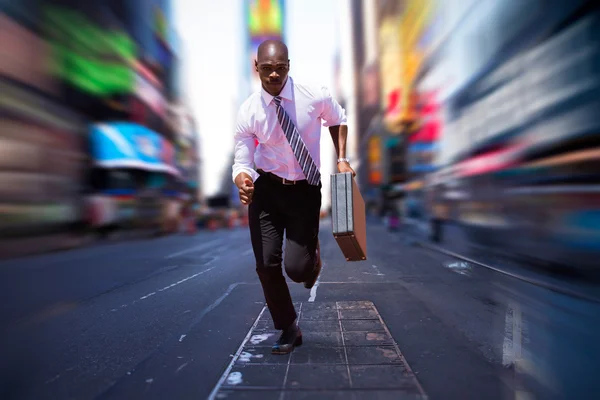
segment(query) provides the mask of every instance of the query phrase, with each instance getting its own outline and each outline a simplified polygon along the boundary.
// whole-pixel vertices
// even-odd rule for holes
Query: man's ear
[[[257,60],[253,60],[255,61],[255,69],[258,73],[258,65]]]
[[[288,71],[291,67],[290,61],[288,58]]]

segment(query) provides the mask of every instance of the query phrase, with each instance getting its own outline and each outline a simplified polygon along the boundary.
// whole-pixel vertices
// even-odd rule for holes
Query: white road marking
[[[444,264],[445,266],[454,272],[455,272],[462,275],[470,275],[470,272],[472,268],[470,264],[470,263],[463,261],[451,261],[453,262],[448,262]]]
[[[239,347],[235,355],[232,359],[228,366],[209,396],[207,400],[214,400],[218,392],[225,381],[229,375],[234,364],[237,359],[242,352],[246,344],[249,340],[260,319],[268,307],[264,306],[258,316],[255,320],[252,326],[249,330],[246,336]]]
[[[260,344],[261,343],[269,339],[269,337],[273,336],[275,334],[271,333],[267,333],[265,334],[253,335],[250,340],[250,343],[254,345]]]
[[[376,272],[376,275],[379,276],[383,276],[385,275],[381,273],[376,265],[372,265],[372,266]]]
[[[182,340],[188,335],[184,334],[180,336],[179,342],[180,342],[184,341]]]
[[[320,283],[320,279],[322,275],[326,265],[324,261],[322,261],[322,269],[320,274],[316,281],[314,286],[311,288],[309,297],[308,302],[314,302],[316,298],[317,294],[317,290]]]
[[[223,295],[222,295],[217,299],[210,305],[207,307],[194,319],[193,324],[197,324],[201,320],[210,312],[214,309],[219,306],[222,301],[239,285],[245,283],[241,282],[237,282],[230,285]]]
[[[156,292],[152,292],[146,295],[141,297],[140,300],[143,300],[156,294]]]
[[[176,373],[178,373],[189,364],[187,363],[182,364],[179,368],[178,366],[178,369],[176,371]]]
[[[187,277],[154,292],[152,292],[143,296],[129,304],[124,304],[120,306],[121,309],[137,303],[148,298],[157,294],[157,292],[163,292],[177,286],[178,285],[196,277],[210,271],[217,267],[214,266]],[[112,309],[113,312],[117,311],[117,309]]]
[[[238,385],[242,383],[243,381],[241,372],[231,372],[227,378],[227,383],[230,385]]]
[[[508,367],[512,365],[514,360],[513,355],[513,342],[512,338],[513,332],[512,328],[513,322],[512,323],[513,315],[513,310],[509,307],[507,307],[505,318],[504,340],[503,343],[503,355],[502,364],[504,367]]]
[[[146,383],[150,384],[153,383],[154,379],[150,378],[148,379],[146,379]]]
[[[242,352],[239,357],[238,360],[241,362],[249,363],[250,362],[252,358],[257,358],[259,359],[264,357],[264,355],[260,354],[253,354],[249,352]]]
[[[503,346],[503,356],[502,363],[504,367],[516,366],[520,362],[522,355],[522,317],[520,308],[518,304],[510,304],[507,308],[505,320],[505,332]]]
[[[220,243],[223,242],[223,239],[214,239],[216,240],[209,241],[202,244],[179,252],[171,254],[165,257],[165,259],[169,259],[181,256],[189,253],[203,250],[212,247],[214,247]]]

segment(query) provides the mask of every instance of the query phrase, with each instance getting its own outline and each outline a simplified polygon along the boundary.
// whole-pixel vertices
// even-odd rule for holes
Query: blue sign
[[[168,163],[170,152],[169,146],[159,134],[139,124],[123,122],[121,123],[107,123],[91,125],[91,134],[92,152],[96,165],[106,168],[129,168],[180,175],[176,167]]]

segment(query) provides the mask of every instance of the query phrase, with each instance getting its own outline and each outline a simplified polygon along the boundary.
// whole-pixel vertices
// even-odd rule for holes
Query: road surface
[[[267,398],[275,392],[237,392],[215,391],[232,370],[232,360],[239,362],[239,351],[265,306],[257,279],[247,229],[243,228],[95,246],[64,252],[0,262],[1,336],[0,399],[203,399],[219,393],[219,398]],[[295,302],[307,308],[357,302],[371,302],[428,399],[439,399],[593,398],[600,388],[593,371],[600,365],[599,335],[600,303],[577,298],[523,281],[418,244],[417,237],[409,230],[391,233],[375,220],[368,229],[368,261],[347,264],[331,234],[329,221],[322,223],[321,242],[324,268],[317,286],[310,291],[297,284],[290,284]],[[383,389],[373,393],[355,390],[308,393],[310,398],[377,398],[399,398]],[[599,286],[550,276],[523,268],[540,279],[593,295]],[[293,354],[297,363],[332,365],[338,362],[323,355],[320,361],[311,360],[309,342]],[[285,392],[285,399],[301,398],[292,390]],[[264,374],[261,379],[275,385],[276,378]],[[310,337],[311,324],[305,322],[304,334]],[[496,258],[485,261],[503,267]],[[520,267],[507,266],[512,272]]]

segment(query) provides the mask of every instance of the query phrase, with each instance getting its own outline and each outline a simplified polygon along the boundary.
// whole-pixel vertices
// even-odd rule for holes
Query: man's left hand
[[[345,162],[341,162],[337,164],[339,173],[342,173],[351,172],[354,178],[356,176],[356,172],[352,169],[349,163]]]

